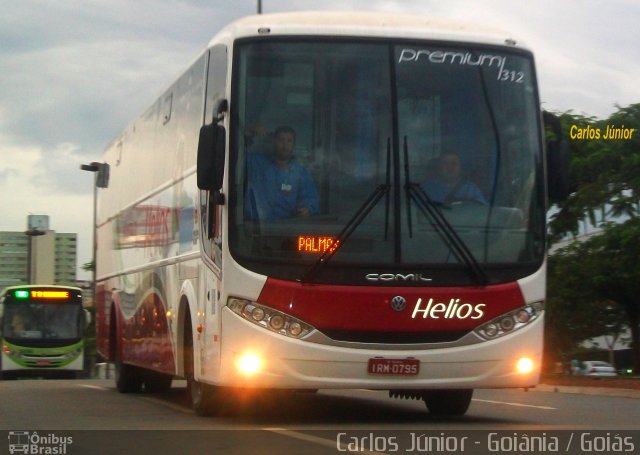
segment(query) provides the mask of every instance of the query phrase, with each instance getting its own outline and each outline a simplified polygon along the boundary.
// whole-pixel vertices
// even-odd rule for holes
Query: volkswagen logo
[[[394,296],[391,301],[391,305],[392,309],[399,312],[404,310],[406,307],[406,300],[404,297],[400,296]]]

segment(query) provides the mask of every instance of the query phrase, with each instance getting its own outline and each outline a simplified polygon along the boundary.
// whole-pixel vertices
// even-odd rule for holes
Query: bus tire
[[[134,366],[126,364],[118,360],[115,365],[115,381],[117,390],[121,393],[137,393],[142,390],[143,378],[138,368]]]
[[[467,411],[470,405],[473,394],[473,389],[445,389],[443,390],[431,390],[423,392],[423,400],[427,408],[431,414],[442,416],[457,416],[464,415]]]
[[[192,379],[188,379],[188,389],[190,394],[192,406],[197,416],[211,416],[216,414],[216,399],[217,391],[216,387]]]

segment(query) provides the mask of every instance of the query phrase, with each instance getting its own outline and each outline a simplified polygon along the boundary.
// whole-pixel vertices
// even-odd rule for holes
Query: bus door
[[[197,308],[195,337],[200,339],[193,345],[201,352],[196,352],[196,358],[200,359],[200,373],[210,377],[216,375],[219,367],[220,343],[220,324],[218,303],[221,292],[220,286],[222,270],[223,222],[222,214],[224,201],[220,196],[219,188],[211,190],[201,190],[200,195],[200,210],[201,236],[204,254],[211,260],[204,260],[205,264],[213,264],[213,267],[207,266],[202,268],[202,275],[199,284]],[[227,48],[223,45],[218,45],[211,49],[209,56],[205,110],[205,124],[220,122],[220,126],[224,124],[221,115],[217,112],[221,102],[225,98],[227,75]]]

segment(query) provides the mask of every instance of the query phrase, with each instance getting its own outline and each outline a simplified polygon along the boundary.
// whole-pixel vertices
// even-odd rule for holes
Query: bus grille
[[[29,354],[29,356],[23,355],[22,360],[27,367],[34,368],[57,368],[63,365],[66,359],[62,356],[38,355]]]
[[[466,335],[469,331],[421,332],[400,333],[396,332],[375,332],[353,331],[331,330],[322,330],[324,334],[335,341],[387,344],[418,344],[441,343],[454,342]]]

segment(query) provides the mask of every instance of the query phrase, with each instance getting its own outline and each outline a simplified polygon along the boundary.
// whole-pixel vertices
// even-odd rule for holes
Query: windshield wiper
[[[486,274],[465,243],[443,215],[438,207],[429,197],[419,185],[411,182],[406,182],[405,187],[408,194],[409,198],[415,201],[417,206],[426,217],[432,221],[432,225],[441,236],[457,258],[467,266],[472,276],[479,285],[485,285],[489,282]]]
[[[386,194],[384,239],[387,240],[388,236],[389,212],[390,204],[389,195],[391,187],[390,167],[391,165],[391,141],[389,137],[387,140],[386,167],[386,175],[385,184],[378,185],[338,235],[331,245],[326,249],[316,261],[298,280],[301,282],[310,282],[328,262],[354,231],[362,222],[379,201]]]
[[[322,254],[316,261],[298,280],[301,282],[310,282],[328,262],[354,231],[362,222],[383,196],[389,192],[391,184],[379,184],[338,235],[331,245]]]
[[[417,183],[407,182],[405,186],[410,199],[415,201],[416,205],[425,216],[432,221],[431,225],[433,226],[456,257],[467,266],[476,282],[481,285],[486,285],[489,281],[486,274],[467,245],[460,237],[456,231],[447,220],[438,207]]]
[[[439,208],[425,192],[419,184],[411,182],[409,169],[407,137],[405,135],[404,140],[405,180],[405,189],[407,197],[407,211],[409,235],[412,236],[411,200],[415,201],[416,205],[427,218],[433,227],[444,242],[451,250],[459,261],[465,264],[476,282],[481,285],[485,285],[489,282],[486,274],[468,247],[448,221]]]

